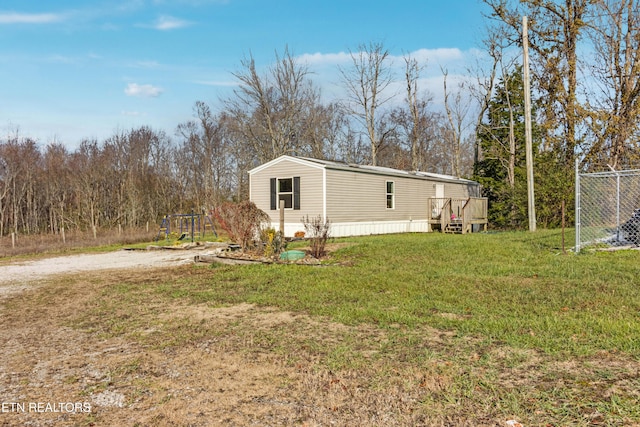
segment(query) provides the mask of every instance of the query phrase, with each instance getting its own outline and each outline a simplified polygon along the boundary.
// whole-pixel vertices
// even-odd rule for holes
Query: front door
[[[439,219],[441,214],[442,208],[444,205],[445,200],[444,199],[444,184],[435,184],[435,196],[432,205],[432,219]]]

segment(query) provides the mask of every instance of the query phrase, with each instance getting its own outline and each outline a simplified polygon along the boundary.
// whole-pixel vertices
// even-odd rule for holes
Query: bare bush
[[[256,241],[259,239],[261,230],[270,223],[270,218],[267,213],[258,208],[253,202],[247,201],[236,203],[227,202],[214,209],[214,215],[220,226],[224,230],[228,233],[230,240],[240,245],[243,251],[251,250],[256,248]]]
[[[320,215],[310,219],[308,215],[301,219],[305,229],[305,235],[309,237],[311,255],[316,258],[322,258],[326,253],[326,243],[330,236],[330,222],[327,218],[326,220]]]

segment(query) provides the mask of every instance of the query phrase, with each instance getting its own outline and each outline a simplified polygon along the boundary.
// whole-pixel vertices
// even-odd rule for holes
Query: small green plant
[[[326,253],[326,243],[330,235],[330,223],[329,218],[325,219],[320,215],[310,219],[308,215],[301,219],[305,229],[305,233],[309,238],[311,250],[310,251],[312,256],[316,258],[322,258]]]
[[[261,229],[260,238],[263,249],[263,255],[268,258],[276,256],[280,254],[286,247],[286,242],[282,233],[283,232],[277,231],[272,227]]]

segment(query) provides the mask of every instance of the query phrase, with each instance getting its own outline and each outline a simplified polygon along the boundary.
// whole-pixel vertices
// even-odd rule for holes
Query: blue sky
[[[55,140],[73,148],[84,138],[95,138],[101,141],[117,132],[145,125],[173,136],[176,125],[191,119],[195,101],[205,101],[215,109],[220,108],[220,99],[230,95],[235,81],[231,72],[240,70],[240,61],[252,53],[259,68],[268,66],[286,47],[308,65],[325,98],[340,96],[338,65],[348,66],[348,52],[363,43],[380,42],[395,56],[411,53],[428,61],[423,89],[431,91],[436,98],[442,83],[440,67],[446,67],[452,75],[471,62],[481,44],[484,22],[481,0],[398,0],[392,1],[370,0],[116,0],[102,1],[60,0],[44,2],[40,0],[3,0],[0,5],[0,131],[4,135],[19,130],[19,135],[35,138],[43,145]]]

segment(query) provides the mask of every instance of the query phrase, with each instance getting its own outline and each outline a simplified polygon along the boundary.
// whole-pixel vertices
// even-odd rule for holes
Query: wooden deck
[[[486,231],[488,222],[488,207],[487,198],[481,198],[471,197],[466,199],[446,198],[433,198],[430,200],[429,219],[429,223],[432,230],[438,229],[445,233],[465,234],[474,231],[474,224],[481,227],[475,227]]]

